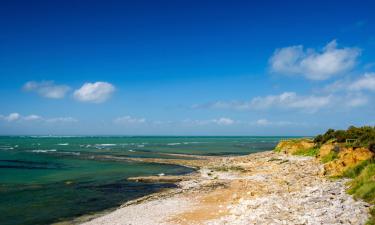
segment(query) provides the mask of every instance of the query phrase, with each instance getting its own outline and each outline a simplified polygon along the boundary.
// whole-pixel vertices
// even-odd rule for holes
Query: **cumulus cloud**
[[[25,83],[22,90],[30,92],[35,92],[41,96],[47,98],[55,99],[59,99],[64,98],[67,93],[70,89],[70,87],[65,85],[57,85],[52,81],[44,81],[38,82],[34,81],[30,81],[26,83]]]
[[[125,116],[117,118],[114,121],[114,123],[119,124],[124,124],[122,125],[126,124],[128,125],[131,124],[142,124],[146,123],[146,119],[144,118],[136,118],[129,116]]]
[[[105,82],[96,82],[94,83],[86,83],[80,88],[74,91],[74,98],[79,101],[86,102],[96,103],[100,103],[104,102],[109,99],[115,90],[115,88],[111,83]]]
[[[36,121],[52,123],[61,122],[78,122],[78,120],[72,117],[65,117],[49,118],[45,118],[41,116],[33,114],[24,116],[18,113],[11,113],[8,115],[0,115],[0,120],[1,120],[9,122],[23,121],[27,122]]]
[[[343,74],[353,68],[356,63],[357,59],[361,52],[359,48],[337,48],[337,44],[336,39],[330,42],[320,51],[312,49],[306,49],[301,45],[287,47],[275,50],[274,55],[270,58],[269,63],[272,71],[278,73],[288,75],[300,75],[312,80],[325,80],[339,74]]]

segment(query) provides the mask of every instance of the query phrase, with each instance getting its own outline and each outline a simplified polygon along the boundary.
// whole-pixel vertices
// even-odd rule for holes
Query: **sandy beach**
[[[346,193],[346,179],[329,179],[322,175],[323,166],[313,157],[294,156],[267,151],[265,152],[235,157],[198,157],[192,160],[160,159],[134,159],[134,160],[185,165],[197,168],[197,172],[188,176],[176,180],[178,188],[158,193],[129,202],[114,211],[87,221],[83,225],[116,224],[138,225],[167,224],[304,224],[365,224],[367,219],[370,205],[360,200],[356,201]],[[143,181],[170,181],[177,178],[159,176],[161,177],[139,178]]]

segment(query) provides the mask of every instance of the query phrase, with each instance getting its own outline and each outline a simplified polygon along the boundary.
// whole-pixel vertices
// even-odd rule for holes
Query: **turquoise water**
[[[182,157],[162,154],[160,153],[174,153],[208,155],[239,155],[273,149],[279,140],[286,137],[25,137],[5,137],[0,137],[0,224],[46,224],[65,220],[82,215],[96,212],[117,206],[129,200],[166,188],[173,188],[174,184],[150,184],[127,182],[126,177],[136,176],[155,175],[162,173],[169,175],[191,173],[192,169],[179,166],[133,162],[124,160],[116,161],[106,156],[131,157],[152,157],[165,158]]]

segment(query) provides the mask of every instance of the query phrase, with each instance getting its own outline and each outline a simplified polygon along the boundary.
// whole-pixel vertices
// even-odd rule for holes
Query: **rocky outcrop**
[[[345,147],[341,147],[337,157],[338,158],[334,160],[325,164],[324,167],[324,173],[325,175],[334,176],[341,176],[347,169],[352,168],[356,166],[363,161],[366,160],[370,159],[374,157],[374,153],[369,150],[369,149],[361,147],[362,148]]]
[[[312,148],[315,146],[314,142],[310,139],[290,139],[288,140],[283,140],[279,142],[275,149],[275,151],[287,154],[296,154],[297,152],[307,150]]]

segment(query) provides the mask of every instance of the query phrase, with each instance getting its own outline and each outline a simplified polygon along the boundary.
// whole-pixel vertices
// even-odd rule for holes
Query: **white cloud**
[[[359,48],[337,48],[336,40],[333,40],[324,47],[320,52],[313,49],[305,49],[302,45],[286,47],[285,48],[277,49],[269,61],[272,71],[278,73],[288,75],[300,75],[312,80],[326,80],[336,75],[344,73],[353,68],[356,63],[357,59],[361,52]]]
[[[312,95],[304,96],[299,96],[294,92],[285,92],[279,95],[271,95],[263,97],[256,97],[251,100],[250,104],[252,108],[261,109],[274,107],[291,109],[305,109],[316,110],[326,106],[330,104],[332,97],[330,96],[316,96]]]
[[[119,124],[124,124],[122,125],[126,124],[128,125],[131,124],[142,124],[146,123],[146,119],[144,118],[136,118],[129,116],[125,116],[117,118],[114,121],[114,123]]]
[[[281,126],[298,125],[306,125],[302,123],[298,123],[287,121],[270,121],[266,119],[259,119],[254,122],[249,123],[252,125],[265,126]]]
[[[111,83],[105,82],[97,82],[93,83],[86,83],[80,88],[74,91],[74,98],[79,101],[85,102],[100,103],[104,102],[109,99],[115,90],[115,88]]]
[[[234,120],[230,118],[222,117],[222,118],[211,120],[215,123],[219,125],[231,125],[235,123],[235,121]]]
[[[20,115],[22,114],[16,113],[10,113],[8,116],[0,115],[0,120],[6,121],[9,122],[23,121],[27,122],[36,121],[52,123],[61,122],[65,123],[66,122],[78,122],[78,120],[72,117],[65,117],[49,118],[45,118],[41,116],[33,114],[25,116]]]
[[[229,102],[222,101],[200,105],[194,105],[193,108],[209,108],[224,109],[247,110],[255,110],[275,108],[288,109],[298,109],[311,112],[315,112],[317,110],[327,106],[332,102],[333,98],[331,95],[323,96],[317,96],[313,95],[301,96],[298,95],[294,92],[284,92],[279,95],[275,95],[261,96],[255,97],[249,101],[227,101]]]
[[[270,125],[272,123],[266,119],[260,119],[255,122],[257,125],[262,125],[262,126],[266,125]]]
[[[44,119],[40,116],[32,114],[33,115],[30,115],[23,117],[23,119],[29,121],[41,120]]]
[[[201,126],[208,125],[212,124],[222,126],[227,126],[232,125],[239,122],[234,120],[230,118],[224,117],[219,118],[206,120],[196,120],[186,119],[182,121],[183,123],[183,124],[191,126],[191,125],[196,126]]]
[[[15,121],[19,119],[20,119],[21,115],[18,113],[10,113],[10,114],[6,116],[2,115],[0,115],[0,119],[3,120],[10,122]]]
[[[23,86],[23,90],[31,92],[35,92],[41,96],[43,97],[55,99],[59,99],[64,98],[66,94],[70,89],[70,87],[65,85],[58,85],[54,84],[54,81],[45,81],[39,82],[33,81],[29,81]]]
[[[375,73],[365,73],[363,76],[349,85],[348,86],[349,90],[356,91],[361,91],[366,90],[371,91],[375,91]]]
[[[56,118],[47,118],[43,120],[50,123],[71,123],[78,122],[78,120],[72,117],[58,117]]]

